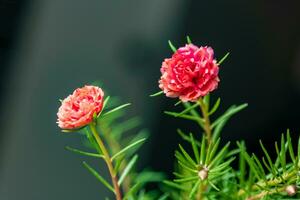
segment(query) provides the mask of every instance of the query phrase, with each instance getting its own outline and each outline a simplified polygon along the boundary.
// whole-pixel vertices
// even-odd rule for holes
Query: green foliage
[[[228,172],[232,170],[229,164],[236,158],[232,157],[228,158],[229,148],[229,142],[223,147],[219,149],[220,139],[215,142],[213,142],[206,146],[206,140],[204,135],[201,142],[199,147],[195,140],[192,134],[190,134],[190,138],[191,148],[193,151],[193,157],[179,144],[179,150],[175,151],[175,157],[177,158],[178,166],[178,171],[174,172],[175,178],[173,181],[165,181],[164,183],[173,188],[180,191],[179,193],[184,200],[186,195],[191,199],[196,199],[196,195],[201,187],[205,185],[208,190],[215,190],[219,191],[218,186],[218,182],[223,179],[223,176]]]
[[[117,196],[120,188],[122,195],[122,200],[215,200],[223,199],[228,200],[235,200],[282,199],[289,195],[299,199],[300,195],[297,190],[300,186],[300,136],[299,138],[296,152],[293,144],[293,140],[289,131],[281,136],[280,142],[275,142],[274,149],[277,156],[273,159],[262,141],[259,142],[263,155],[262,159],[252,153],[247,153],[246,142],[237,140],[235,148],[229,142],[222,144],[220,137],[224,127],[231,117],[246,108],[248,104],[234,105],[230,106],[225,112],[216,117],[214,115],[219,108],[221,103],[220,97],[214,102],[209,94],[195,102],[176,102],[174,106],[183,106],[182,112],[165,111],[164,114],[194,122],[198,125],[201,131],[195,134],[178,129],[176,130],[185,143],[179,145],[175,153],[176,163],[175,161],[174,179],[167,180],[163,173],[146,170],[138,172],[136,166],[138,159],[137,150],[146,140],[148,133],[144,130],[139,130],[140,120],[136,117],[128,118],[124,109],[131,104],[119,105],[117,98],[106,97],[103,105],[103,109],[98,115],[94,114],[94,120],[89,126],[85,126],[75,130],[63,130],[63,132],[79,132],[84,138],[83,143],[88,150],[83,150],[67,146],[67,150],[88,158],[101,159],[106,163],[111,176],[111,180],[107,180],[102,176],[90,165],[84,161],[83,166],[109,190]],[[150,190],[147,185],[154,182],[163,183],[159,185],[160,190]],[[230,54],[228,52],[217,64],[222,64]],[[169,45],[173,52],[176,52],[176,47],[168,40]],[[149,96],[153,97],[163,94],[163,90]],[[193,43],[188,35],[185,40],[189,44]],[[237,167],[230,166],[235,162]]]
[[[117,184],[122,190],[123,200],[164,200],[168,199],[181,200],[198,200],[209,199],[213,200],[224,199],[233,200],[280,199],[288,195],[300,196],[296,193],[300,183],[299,171],[300,165],[300,137],[298,143],[297,152],[293,146],[291,135],[289,131],[282,135],[279,143],[275,142],[274,151],[278,155],[273,159],[269,152],[265,147],[262,141],[259,142],[264,155],[261,159],[256,155],[247,152],[245,142],[241,141],[237,142],[237,147],[230,147],[230,142],[222,145],[220,137],[223,128],[232,116],[246,108],[248,104],[235,105],[231,106],[221,115],[213,120],[208,119],[218,110],[221,101],[219,97],[214,103],[208,94],[202,99],[194,103],[180,103],[183,107],[182,111],[178,112],[164,111],[167,115],[196,122],[202,130],[199,134],[187,133],[180,129],[176,131],[189,146],[179,144],[178,150],[175,151],[176,164],[173,180],[164,180],[165,176],[161,173],[148,170],[137,172],[136,165],[138,158],[136,152],[145,141],[148,136],[147,131],[138,129],[141,122],[137,117],[125,119],[126,114],[124,110],[129,104],[118,106],[110,105],[110,102],[118,102],[114,98],[106,97],[104,105],[104,110],[101,115],[95,116],[95,126],[108,149],[109,160],[113,165],[113,172],[118,178]],[[103,160],[107,162],[103,149],[99,148],[97,138],[93,135],[90,127],[86,126],[78,130],[85,139],[83,144],[91,150],[83,150],[67,146],[66,149],[82,156]],[[104,178],[87,162],[83,162],[83,166],[112,193],[117,194],[113,182]],[[162,191],[145,189],[147,184],[152,182],[164,182],[160,187]],[[230,167],[236,158],[239,165],[237,169]]]
[[[167,111],[163,112],[166,114],[174,117],[181,118],[193,121],[198,123],[202,129],[204,126],[204,117],[199,114],[197,110],[200,110],[200,105],[199,101],[192,104],[187,102],[183,103],[183,104],[185,108],[184,110],[180,112],[175,112]],[[212,123],[210,125],[212,133],[212,140],[215,140],[214,141],[219,137],[222,130],[225,125],[232,116],[244,109],[249,105],[245,103],[238,106],[234,105],[230,107],[220,116]],[[214,114],[217,109],[219,108],[221,99],[219,98],[218,98],[211,109],[209,109],[207,114],[210,116],[210,115]],[[209,108],[210,100],[210,96],[209,94],[205,96],[204,101],[205,105]]]
[[[174,46],[170,40],[168,40],[168,42],[169,46],[174,53],[177,51],[176,47]]]
[[[128,104],[124,104],[117,107],[103,114],[103,116],[105,116],[112,113],[124,108],[130,105],[130,103],[126,103]]]
[[[65,149],[85,156],[88,156],[100,158],[104,158],[103,154],[96,153],[92,153],[84,151],[77,149],[67,146],[66,145]]]
[[[94,176],[105,186],[111,191],[114,193],[115,193],[115,191],[113,187],[102,177],[99,173],[88,164],[85,162],[83,162],[84,167]]]
[[[118,183],[119,187],[121,185],[125,178],[129,173],[131,169],[132,169],[136,162],[138,158],[138,156],[136,155],[132,157],[132,158],[124,169],[121,175],[120,176]]]
[[[218,63],[218,65],[220,65],[226,60],[230,53],[229,52],[225,54],[223,58],[221,58],[221,59]]]
[[[139,140],[128,145],[112,156],[111,159],[112,161],[116,158],[123,155],[124,154],[128,151],[137,146],[138,145],[139,145],[147,139],[145,138],[143,138]]]
[[[175,178],[171,181],[164,181],[166,189],[169,195],[169,199],[192,199],[217,199],[226,199],[239,200],[249,199],[253,200],[258,199],[280,199],[287,194],[286,187],[295,188],[299,187],[299,170],[300,164],[299,160],[300,152],[300,140],[299,138],[298,151],[295,153],[289,131],[282,135],[280,143],[275,142],[275,150],[277,154],[276,158],[272,160],[271,156],[261,141],[260,144],[264,155],[261,160],[254,154],[247,153],[245,142],[237,142],[237,147],[231,150],[229,148],[229,142],[220,149],[220,135],[224,126],[232,116],[246,108],[248,104],[235,105],[231,106],[222,114],[211,121],[207,116],[213,115],[219,107],[221,101],[219,97],[210,109],[210,95],[208,95],[194,103],[182,103],[184,109],[180,112],[165,111],[165,114],[178,118],[189,120],[197,123],[203,130],[203,134],[201,140],[197,140],[198,136],[191,133],[187,134],[179,128],[177,131],[184,141],[190,144],[190,148],[186,149],[181,145],[179,145],[179,150],[175,151],[175,155],[177,162],[176,170],[174,173]],[[238,170],[234,169],[230,166],[235,159],[235,155],[238,155]],[[222,62],[228,56],[226,55],[220,62]],[[207,136],[211,133],[211,138]],[[297,194],[288,194],[292,196]]]
[[[153,97],[158,96],[164,93],[162,92],[164,91],[161,91],[157,92],[153,94],[150,95],[150,97]]]
[[[192,42],[189,36],[186,36],[187,43],[189,44],[193,43]]]
[[[280,144],[280,148],[277,142],[275,142],[275,150],[277,154],[276,158],[272,160],[269,153],[261,141],[260,140],[260,145],[264,155],[260,160],[255,154],[249,155],[246,151],[244,145],[238,142],[238,146],[241,150],[241,159],[243,159],[247,162],[249,171],[249,177],[252,174],[253,177],[248,179],[247,182],[240,181],[240,185],[247,185],[250,187],[245,187],[245,189],[240,190],[240,194],[247,196],[253,196],[268,197],[272,199],[283,198],[281,197],[287,194],[286,189],[288,186],[292,186],[299,187],[299,169],[300,165],[299,160],[299,154],[295,156],[295,155],[291,141],[292,141],[288,130],[286,134],[282,134]],[[298,151],[300,151],[300,144],[298,144]],[[244,172],[243,177],[246,173],[244,170]]]
[[[165,178],[162,173],[154,172],[147,170],[138,173],[135,166],[138,159],[136,152],[143,143],[145,142],[148,135],[147,131],[137,129],[141,122],[139,118],[136,117],[125,119],[126,114],[124,109],[131,104],[124,104],[120,106],[116,106],[117,100],[108,96],[104,102],[102,112],[95,116],[95,126],[97,133],[107,148],[110,157],[109,160],[113,166],[113,172],[119,178],[117,183],[121,189],[123,194],[123,199],[133,200],[152,199],[167,199],[166,195],[161,196],[161,193],[157,191],[150,191],[143,189],[149,182],[160,182]],[[83,143],[86,147],[91,149],[90,151],[80,150],[79,149],[67,146],[66,149],[79,155],[97,159],[101,159],[107,162],[104,154],[92,132],[92,130],[88,125],[78,130],[83,137]],[[109,180],[107,180],[102,176],[92,167],[87,162],[83,162],[83,166],[110,191],[116,193],[113,183]]]

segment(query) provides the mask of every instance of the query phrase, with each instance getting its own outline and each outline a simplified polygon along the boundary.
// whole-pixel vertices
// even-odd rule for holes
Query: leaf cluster
[[[232,116],[245,108],[247,104],[229,107],[223,114],[215,119],[212,123],[204,117],[205,113],[209,116],[213,114],[218,108],[221,102],[219,98],[210,109],[210,99],[207,95],[202,102],[188,103],[182,103],[185,109],[180,112],[174,112],[166,111],[165,113],[172,116],[194,121],[202,128],[203,132],[201,140],[197,140],[192,133],[187,134],[178,128],[178,133],[184,141],[190,144],[190,148],[186,149],[179,145],[179,150],[175,151],[177,166],[174,173],[175,179],[163,181],[167,185],[165,190],[170,195],[170,199],[182,200],[189,199],[230,199],[234,200],[277,199],[281,199],[286,195],[297,197],[297,189],[300,185],[300,178],[299,170],[300,164],[299,160],[300,154],[300,137],[298,144],[297,151],[294,150],[290,133],[282,134],[280,143],[275,142],[274,149],[278,155],[273,160],[261,140],[260,143],[264,156],[260,159],[254,154],[248,154],[244,141],[239,141],[235,147],[229,147],[230,141],[220,148],[220,133],[224,126]],[[208,124],[213,136],[210,141],[206,136],[207,133],[205,128]],[[237,155],[238,169],[230,167]],[[286,188],[295,189],[294,195]]]

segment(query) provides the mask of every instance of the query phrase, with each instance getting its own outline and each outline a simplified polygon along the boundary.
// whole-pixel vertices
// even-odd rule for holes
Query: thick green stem
[[[98,131],[97,133],[96,127],[94,122],[93,121],[90,125],[91,130],[94,137],[95,138],[98,145],[103,154],[104,158],[105,161],[109,171],[112,181],[115,192],[116,200],[122,200],[122,197],[120,188],[118,184],[118,179],[117,175],[114,170],[112,161],[111,160],[110,156],[107,149],[106,148],[103,142],[99,136]]]
[[[200,98],[198,102],[200,106],[201,111],[204,121],[204,123],[203,128],[206,136],[207,146],[208,147],[211,142],[211,138],[212,130],[210,121],[209,116],[209,112],[208,107],[204,102],[202,98]],[[203,195],[202,195],[207,189],[207,183],[206,185],[203,181],[201,185],[200,183],[199,189],[197,193],[196,198],[197,200],[201,200],[203,199]]]
[[[203,192],[206,191],[207,187],[207,183],[206,185],[204,182],[200,184],[199,189],[197,193],[196,198],[198,200],[202,200],[203,198]]]
[[[200,98],[199,101],[199,103],[201,110],[204,121],[204,129],[206,136],[208,145],[209,143],[210,145],[211,140],[211,136],[212,132],[211,127],[209,116],[209,111],[207,106],[204,102],[202,98]]]

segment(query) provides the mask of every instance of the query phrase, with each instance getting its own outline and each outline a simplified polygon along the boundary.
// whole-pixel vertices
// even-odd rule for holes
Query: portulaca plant
[[[281,141],[275,143],[274,150],[278,155],[272,159],[261,140],[259,142],[264,155],[261,159],[254,154],[247,152],[245,141],[240,141],[235,144],[228,143],[222,147],[220,143],[222,130],[228,120],[237,113],[247,107],[247,104],[235,105],[231,106],[220,116],[214,116],[215,111],[220,107],[220,97],[214,102],[210,102],[210,95],[217,87],[220,81],[219,74],[219,68],[229,54],[218,61],[214,58],[214,50],[210,47],[197,47],[187,36],[187,44],[183,47],[176,49],[169,40],[173,55],[162,62],[161,75],[159,82],[159,87],[162,91],[152,95],[152,97],[164,94],[168,97],[180,99],[174,106],[183,106],[182,112],[164,111],[165,114],[178,118],[195,122],[203,131],[196,133],[191,133],[187,130],[177,130],[183,141],[175,152],[176,164],[172,179],[167,180],[163,173],[146,170],[136,172],[135,165],[138,159],[137,151],[149,135],[146,131],[142,130],[135,134],[128,134],[129,131],[139,126],[139,120],[135,118],[123,120],[126,115],[125,108],[131,104],[116,105],[116,99],[105,96],[103,90],[97,86],[88,85],[77,89],[63,101],[58,113],[58,126],[65,132],[77,132],[82,135],[84,148],[90,150],[84,150],[67,146],[66,149],[75,153],[96,159],[103,160],[112,179],[106,180],[96,168],[83,160],[83,166],[109,190],[113,193],[115,200],[164,200],[168,199],[179,200],[250,200],[267,199],[300,198],[298,191],[300,184],[300,137],[296,148],[292,143],[296,135],[291,135],[289,131],[282,135]],[[156,182],[160,189],[154,190],[149,190],[147,184]],[[239,167],[232,168],[232,164],[235,159]]]

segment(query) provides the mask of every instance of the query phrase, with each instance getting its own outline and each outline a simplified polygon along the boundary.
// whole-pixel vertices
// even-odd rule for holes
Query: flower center
[[[198,78],[197,77],[193,77],[191,81],[192,81],[192,84],[193,82],[196,86],[198,83]]]

